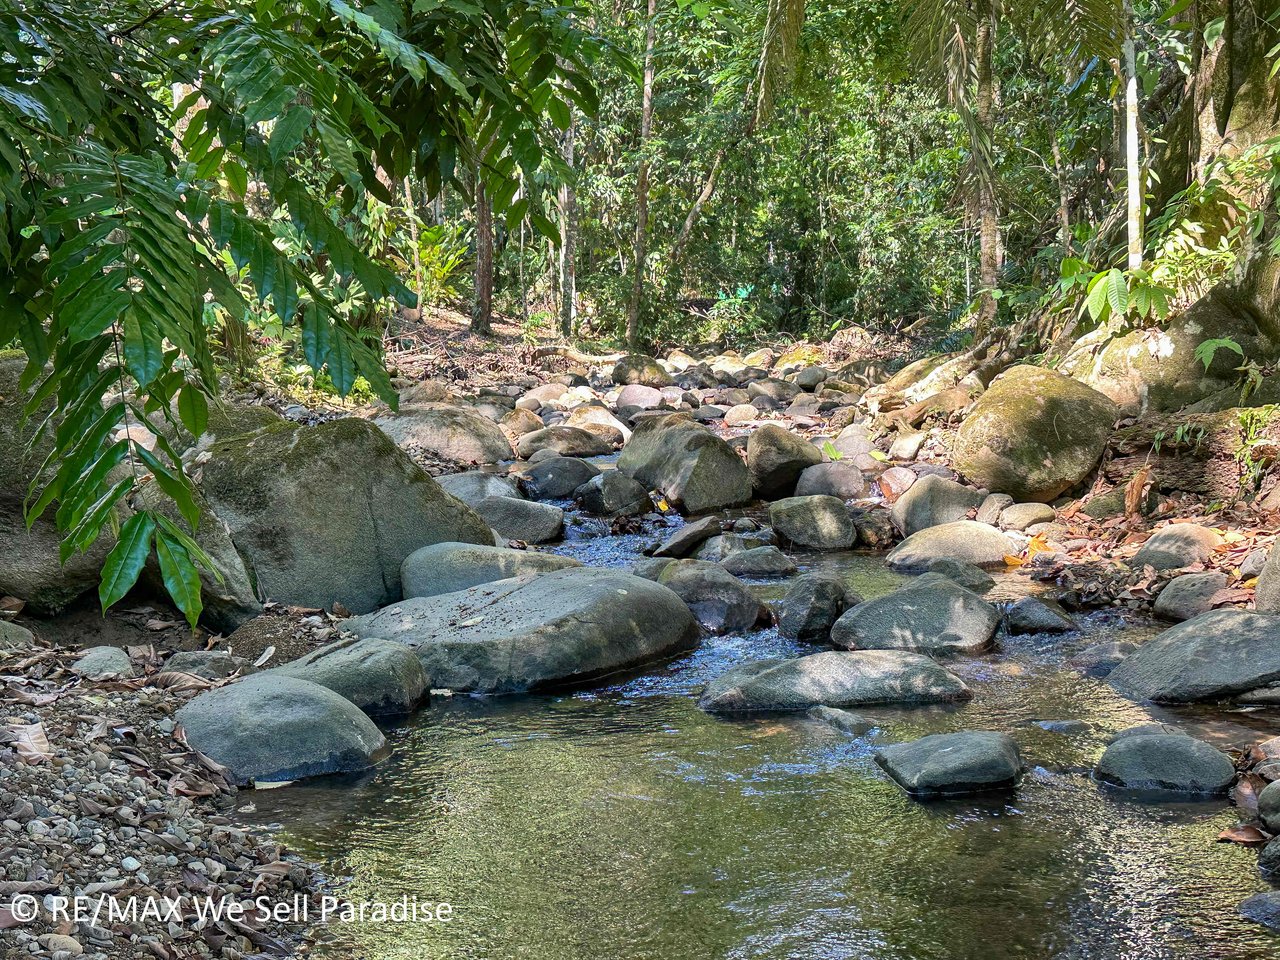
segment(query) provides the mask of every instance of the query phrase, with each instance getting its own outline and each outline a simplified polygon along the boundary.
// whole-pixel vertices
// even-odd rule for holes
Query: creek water
[[[816,652],[769,631],[707,639],[689,655],[592,690],[506,698],[441,697],[392,734],[394,757],[361,778],[305,784],[255,795],[258,821],[273,824],[293,851],[324,863],[350,900],[448,901],[454,910],[448,923],[330,924],[314,957],[531,959],[540,960],[709,960],[713,958],[866,958],[881,960],[1052,958],[1127,960],[1230,958],[1258,960],[1280,956],[1280,938],[1237,917],[1238,901],[1264,888],[1253,852],[1214,839],[1239,817],[1226,802],[1148,802],[1101,789],[1088,775],[1111,732],[1152,719],[1174,722],[1220,746],[1243,745],[1280,731],[1277,713],[1155,710],[1129,701],[1066,663],[1076,650],[1107,639],[1144,639],[1160,629],[1106,612],[1085,617],[1078,635],[1000,637],[995,653],[947,664],[976,691],[973,701],[953,709],[861,709],[877,726],[857,737],[800,714],[724,720],[698,711],[696,697],[705,682],[741,661]],[[873,763],[876,745],[965,728],[1007,730],[1018,740],[1029,768],[1022,786],[1008,795],[924,803],[907,798]],[[866,597],[883,594],[905,580],[872,555],[797,556],[803,568],[837,573]],[[652,536],[600,536],[589,521],[556,550],[598,565],[629,565]],[[1028,578],[1008,573],[989,596],[1004,601],[1035,589]],[[785,583],[758,585],[763,599],[780,597]]]

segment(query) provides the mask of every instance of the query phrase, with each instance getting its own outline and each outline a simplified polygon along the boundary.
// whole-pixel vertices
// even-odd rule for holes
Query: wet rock
[[[201,694],[176,712],[190,745],[229,769],[230,777],[237,783],[290,781],[318,775],[366,769],[387,752],[386,740],[370,719],[347,699],[318,684],[277,674],[262,673]]]
[[[1011,368],[996,378],[976,402],[957,433],[952,455],[957,470],[975,485],[1009,494],[1019,501],[1047,502],[1071,489],[1091,472],[1101,457],[1119,412],[1109,398],[1080,382],[1045,368],[1022,365]]]
[[[739,633],[752,629],[760,618],[761,605],[744,583],[720,566],[705,560],[674,560],[662,569],[657,582],[676,593],[686,604],[702,627],[712,634]]]
[[[697,640],[697,623],[680,597],[664,586],[616,570],[575,568],[481,586],[437,597],[407,600],[345,624],[356,636],[375,636],[410,645],[420,658],[433,687],[492,693],[508,693],[585,683],[690,649]]]
[[[1213,530],[1192,523],[1177,523],[1161,528],[1146,541],[1132,559],[1129,566],[1138,571],[1145,566],[1150,566],[1158,570],[1170,570],[1177,569],[1208,560],[1222,541],[1221,536]]]
[[[1040,503],[1022,503],[1008,506],[1004,508],[999,517],[999,525],[1003,530],[1023,531],[1035,525],[1055,522],[1056,513],[1051,505]]]
[[[525,476],[524,484],[530,495],[539,500],[556,499],[567,499],[580,487],[599,474],[600,470],[594,465],[582,459],[555,455],[548,458],[530,467]]]
[[[850,597],[843,583],[833,578],[817,574],[807,574],[800,577],[791,585],[778,608],[778,629],[781,636],[812,643],[828,643],[830,638],[832,627],[850,603],[862,602],[858,596]]]
[[[988,731],[964,731],[958,733],[930,735],[910,742],[889,745],[875,752],[876,762],[909,794],[921,796],[965,794],[1013,787],[1022,775],[1022,760],[1017,745],[1007,734]]]
[[[562,457],[589,457],[607,454],[613,450],[613,443],[578,427],[555,425],[523,435],[517,443],[516,450],[519,456],[526,460],[543,451],[551,451]]]
[[[453,543],[442,543],[421,548],[405,559],[401,571],[405,598],[432,597],[514,577],[528,577],[579,566],[579,561],[551,554],[493,546]]]
[[[1006,628],[1010,634],[1053,633],[1070,632],[1077,628],[1076,624],[1056,602],[1048,601],[1033,597],[1024,597],[1011,605],[1006,614]]]
[[[937,574],[925,574],[909,585],[894,592],[860,604],[846,611],[833,626],[831,644],[843,649],[893,649],[930,654],[953,653],[975,654],[988,648],[1000,621],[999,610],[975,594]]]
[[[769,511],[770,524],[783,540],[800,547],[822,551],[848,550],[852,548],[856,539],[856,530],[843,501],[831,496],[799,496],[773,502]]]
[[[234,656],[226,651],[180,651],[172,655],[163,665],[162,672],[184,673],[212,680],[225,679],[238,672],[243,675],[249,675],[257,671],[247,659]]]
[[[833,496],[840,500],[847,501],[861,498],[867,495],[867,484],[864,475],[855,465],[842,462],[818,463],[807,467],[800,473],[795,489],[795,496],[811,496],[818,495]]]
[[[399,411],[374,421],[398,446],[411,452],[422,452],[434,458],[461,463],[490,464],[512,459],[513,453],[510,443],[497,423],[472,408],[439,404],[424,404],[419,406],[402,407]]]
[[[1273,782],[1263,789],[1258,796],[1258,814],[1269,831],[1273,833],[1280,833],[1280,787]]]
[[[673,380],[664,367],[654,358],[638,354],[624,357],[615,364],[612,373],[612,381],[619,386],[635,384],[657,388],[671,385]]]
[[[1280,930],[1280,891],[1270,890],[1249,897],[1240,904],[1239,911],[1244,918],[1263,925],[1275,930]]]
[[[922,530],[965,519],[969,512],[976,509],[983,501],[983,494],[972,488],[938,476],[929,475],[919,478],[893,505],[892,514],[895,524],[904,536],[908,537]]]
[[[137,674],[126,652],[120,648],[109,646],[95,646],[85,651],[71,668],[72,672],[87,679],[100,680],[131,678]]]
[[[988,494],[981,504],[975,517],[978,522],[996,526],[1000,524],[1001,515],[1005,509],[1013,505],[1014,501],[1011,496],[1001,493]]]
[[[512,477],[480,471],[479,470],[437,477],[436,482],[446,493],[471,506],[489,497],[522,498],[517,483]]]
[[[1141,648],[1139,644],[1127,641],[1107,641],[1088,646],[1072,659],[1072,664],[1089,676],[1100,677],[1107,677],[1120,662]]]
[[[1106,749],[1094,770],[1094,776],[1101,782],[1124,789],[1149,793],[1211,796],[1225,793],[1235,778],[1235,769],[1231,759],[1208,744],[1185,735],[1154,734],[1119,738],[1113,741]]]
[[[771,578],[791,576],[797,572],[798,566],[775,546],[766,545],[736,552],[723,560],[721,564],[726,571],[738,577],[753,578]]]
[[[1222,608],[1205,613],[1172,627],[1148,642],[1118,665],[1108,679],[1120,692],[1131,698],[1173,703],[1226,700],[1280,680],[1280,617]]]
[[[862,736],[877,728],[877,724],[867,717],[839,708],[824,706],[816,706],[809,709],[806,713],[808,717],[826,724],[852,736]]]
[[[1154,613],[1163,619],[1179,622],[1187,620],[1212,609],[1214,596],[1221,590],[1225,589],[1229,580],[1225,573],[1206,572],[1179,576],[1169,582],[1161,591],[1154,605]]]
[[[765,424],[750,434],[747,449],[747,462],[755,495],[762,498],[771,498],[792,493],[801,474],[807,468],[822,463],[822,454],[811,442],[775,424]]]
[[[595,516],[612,517],[633,516],[650,512],[654,506],[646,488],[629,477],[615,470],[610,470],[590,479],[575,491],[574,497],[584,511]]]
[[[880,704],[918,705],[966,700],[972,695],[964,683],[927,657],[898,651],[829,651],[793,659],[771,659],[738,665],[709,683],[698,703],[701,708],[710,712],[730,713],[803,710],[819,705],[838,707]]]
[[[345,639],[329,644],[263,674],[285,676],[316,683],[338,694],[374,719],[403,716],[413,712],[428,694],[427,678],[417,657],[403,645],[371,637],[359,640]]]
[[[617,469],[649,488],[659,490],[674,505],[690,515],[748,502],[751,497],[751,480],[746,464],[724,441],[682,413],[647,420],[637,427],[618,460]]]
[[[943,576],[964,588],[979,594],[985,593],[994,587],[995,581],[988,573],[975,565],[948,557],[939,557],[929,562],[926,567],[926,571]]]
[[[560,538],[563,531],[564,510],[553,505],[506,497],[488,497],[475,505],[474,509],[486,522],[504,538],[533,544],[549,542]]]
[[[1005,566],[1004,558],[1012,552],[1013,547],[1007,536],[990,526],[967,520],[961,520],[922,530],[910,536],[888,554],[886,561],[891,568],[900,570],[927,569],[930,563],[939,558],[949,558],[982,567]]]
[[[717,517],[709,516],[684,524],[659,545],[654,552],[654,557],[683,558],[692,553],[705,541],[721,534],[721,523]]]

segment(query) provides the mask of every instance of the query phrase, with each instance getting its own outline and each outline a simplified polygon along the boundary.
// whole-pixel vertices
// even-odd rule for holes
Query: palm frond
[[[758,127],[767,121],[773,110],[775,103],[794,67],[805,14],[806,0],[769,0],[761,50],[755,81],[756,97],[753,125]]]

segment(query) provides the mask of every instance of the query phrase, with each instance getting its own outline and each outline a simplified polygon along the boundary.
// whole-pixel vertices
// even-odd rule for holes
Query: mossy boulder
[[[1101,457],[1118,413],[1115,404],[1107,397],[1080,382],[1050,370],[1029,366],[1015,366],[996,379],[975,405],[958,432],[953,451],[953,463],[973,485],[1008,494],[1020,501],[1048,502],[1074,487],[1094,469]]]
[[[618,460],[616,469],[649,488],[659,490],[676,506],[689,515],[746,503],[752,498],[752,484],[747,465],[726,442],[683,413],[645,419],[636,428]]]
[[[476,410],[461,406],[433,403],[403,408],[397,412],[374,421],[402,449],[457,463],[491,464],[514,458],[512,446],[497,423]]]
[[[618,360],[612,372],[613,382],[620,386],[636,384],[652,387],[660,387],[672,385],[673,381],[666,369],[654,358],[643,355],[630,355]]]
[[[438,542],[493,543],[488,525],[467,506],[447,494],[373,423],[358,419],[344,419],[311,426],[283,423],[248,436],[215,442],[202,472],[201,491],[227,525],[232,538],[256,576],[261,593],[280,602],[307,607],[331,607],[336,601],[359,614],[401,599],[401,563],[419,547]]]

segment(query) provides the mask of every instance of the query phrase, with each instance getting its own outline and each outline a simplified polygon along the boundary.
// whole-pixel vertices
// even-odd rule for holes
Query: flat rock
[[[234,656],[225,651],[213,650],[211,651],[180,651],[173,654],[163,665],[161,672],[184,673],[212,680],[225,679],[238,672],[244,676],[257,672],[253,665],[246,659]]]
[[[987,525],[968,520],[961,520],[928,528],[911,535],[888,554],[886,561],[891,568],[900,570],[927,569],[931,562],[941,557],[957,560],[981,567],[1003,567],[1013,547],[1008,537],[999,531]]]
[[[405,559],[401,571],[405,598],[432,597],[515,577],[530,577],[582,565],[577,560],[548,553],[493,546],[456,543],[442,543],[421,548]]]
[[[488,497],[474,505],[475,511],[495,530],[504,538],[533,544],[544,543],[560,539],[563,531],[564,511],[554,505],[507,497]]]
[[[300,658],[265,672],[316,683],[342,696],[372,718],[398,717],[412,713],[427,696],[427,678],[417,657],[403,645],[371,637],[362,639],[343,639],[314,650]]]
[[[434,403],[414,406],[408,406],[374,421],[398,446],[412,452],[423,452],[433,457],[458,463],[496,463],[513,458],[512,445],[495,422],[473,408]]]
[[[1274,930],[1280,931],[1280,891],[1270,890],[1253,895],[1240,903],[1239,912],[1244,918]]]
[[[1150,566],[1158,570],[1169,570],[1182,568],[1209,559],[1222,541],[1221,536],[1213,530],[1196,524],[1178,523],[1161,528],[1146,541],[1129,563],[1136,571],[1145,566]]]
[[[858,605],[846,611],[834,625],[831,635],[832,645],[846,649],[904,650],[930,654],[955,653],[974,654],[987,650],[1000,622],[1000,611],[976,594],[937,574],[926,574],[904,588]]]
[[[1111,786],[1146,793],[1212,796],[1225,793],[1235,778],[1235,768],[1230,758],[1208,744],[1185,735],[1156,734],[1115,739],[1105,750],[1094,771],[1095,778]]]
[[[857,533],[844,502],[832,496],[806,496],[788,498],[774,502],[769,509],[770,524],[782,539],[796,546],[821,551],[850,550],[856,541]]]
[[[885,746],[875,753],[876,762],[909,794],[922,796],[940,796],[1006,789],[1016,785],[1022,773],[1022,759],[1016,743],[1007,734],[988,731],[966,731],[956,733],[931,735],[913,741]]]
[[[662,542],[654,552],[653,556],[679,559],[688,556],[707,540],[720,534],[722,528],[719,518],[711,515],[684,524]]]
[[[798,570],[797,565],[775,546],[765,545],[736,552],[725,558],[721,564],[726,571],[738,577],[755,578],[774,578],[794,575]]]
[[[926,571],[939,574],[967,589],[979,594],[985,593],[994,587],[995,581],[986,571],[970,563],[947,557],[938,557],[927,564]]]
[[[517,482],[513,477],[476,470],[437,477],[436,482],[445,492],[466,504],[473,505],[480,501],[492,496],[515,498],[522,498]]]
[[[1036,524],[1055,522],[1056,512],[1052,506],[1042,503],[1018,503],[1004,507],[999,516],[999,526],[1004,530],[1022,531]]]
[[[517,442],[516,451],[521,458],[526,460],[544,451],[550,451],[562,457],[589,457],[607,454],[613,450],[613,444],[599,436],[578,427],[555,425],[523,435]]]

